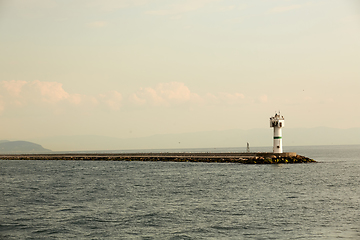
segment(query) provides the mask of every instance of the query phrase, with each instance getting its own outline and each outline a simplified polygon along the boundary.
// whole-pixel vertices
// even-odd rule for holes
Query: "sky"
[[[15,140],[43,137],[77,135],[97,135],[122,138],[144,137],[159,134],[167,134],[235,129],[269,128],[269,117],[280,110],[289,128],[300,128],[327,127],[344,129],[360,128],[360,2],[356,0],[156,0],[0,0],[0,139]]]

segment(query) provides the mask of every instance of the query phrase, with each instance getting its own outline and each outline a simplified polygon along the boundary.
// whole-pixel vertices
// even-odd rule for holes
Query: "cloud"
[[[226,105],[243,104],[245,97],[242,93],[230,93],[224,92],[212,93],[208,93],[202,96],[199,94],[191,91],[184,83],[178,82],[171,82],[169,83],[160,83],[154,88],[149,87],[145,88],[142,88],[134,94],[130,95],[129,99],[133,104],[138,105],[163,106],[179,105],[184,104],[188,104],[200,106],[208,105],[221,104]]]
[[[11,80],[12,81],[4,81],[0,82],[1,89],[0,90],[0,94],[6,97],[7,101],[14,103],[17,105],[25,105],[30,102],[38,102],[55,103],[62,100],[68,99],[70,96],[62,87],[62,83],[52,82],[43,82],[36,80],[32,82]]]
[[[134,93],[132,94],[131,94],[129,98],[130,102],[131,102],[136,105],[145,105],[147,101],[145,100],[147,99],[141,98],[135,93]]]
[[[4,100],[3,102],[2,97],[0,94],[0,114],[4,111],[5,107]]]
[[[80,94],[71,94],[73,95],[69,95],[68,99],[70,103],[73,103],[75,105],[79,105],[84,101],[82,100],[86,97]]]
[[[207,93],[204,98],[206,103],[209,104],[222,104],[229,105],[242,104],[245,97],[243,94],[239,93],[235,93],[219,92],[219,93],[212,94],[214,93]]]
[[[223,92],[219,94],[220,98],[228,101],[235,102],[245,98],[246,97],[242,94],[240,93],[236,93],[230,94],[232,93],[225,93]]]
[[[191,93],[188,87],[185,86],[184,83],[174,82],[170,83],[162,83],[158,85],[158,91],[159,89],[161,95],[163,96],[167,99],[178,101],[180,102],[189,100],[191,97]]]
[[[9,95],[14,96],[18,96],[20,94],[22,87],[28,82],[24,81],[18,81],[13,80],[9,81],[2,81],[1,83],[1,87],[5,89],[9,94]]]
[[[122,104],[122,96],[119,92],[115,91],[111,91],[105,94],[100,94],[99,97],[100,101],[106,105],[108,107],[113,110],[118,110],[121,108]]]
[[[261,95],[258,99],[260,103],[264,103],[268,102],[268,96],[266,95]]]
[[[280,13],[289,11],[303,7],[302,5],[291,5],[289,6],[283,6],[275,7],[271,9],[270,8],[270,12],[275,13]]]
[[[159,83],[153,87],[149,87],[141,88],[134,93],[130,94],[124,99],[123,94],[115,90],[91,96],[78,93],[69,93],[63,87],[62,83],[41,81],[37,80],[33,81],[20,81],[13,80],[9,81],[4,81],[0,82],[0,113],[10,109],[20,109],[28,107],[34,107],[38,109],[46,109],[51,111],[56,114],[62,114],[67,112],[72,109],[78,112],[83,112],[90,115],[96,109],[107,109],[111,111],[117,111],[121,110],[123,106],[137,107],[141,106],[154,107],[165,107],[176,106],[199,107],[207,105],[231,105],[244,104],[245,96],[241,93],[236,92],[232,93],[225,92],[209,93],[203,95],[193,92],[183,82],[177,82]]]
[[[41,97],[44,102],[53,103],[55,103],[62,100],[68,99],[70,95],[63,88],[61,83],[55,82],[41,82],[38,80],[36,80],[31,83],[26,85],[23,85],[28,87],[30,91],[35,91],[35,92],[39,91]]]
[[[57,110],[70,107],[81,108],[98,106],[101,101],[112,109],[118,109],[121,98],[121,95],[115,91],[108,94],[95,97],[76,93],[77,94],[70,94],[63,89],[62,83],[56,82],[49,82],[36,80],[32,82],[11,80],[12,81],[1,81],[0,86],[1,106],[2,110],[19,108],[30,106],[34,106],[42,108],[49,107],[55,112],[60,112]]]
[[[138,105],[143,105],[147,103],[154,106],[168,106],[172,104],[179,104],[194,100],[198,98],[197,94],[191,92],[187,86],[183,83],[177,82],[171,82],[169,83],[160,83],[154,88],[148,87],[140,90],[130,96],[130,101]]]
[[[117,111],[121,109],[123,99],[122,94],[115,90],[102,94],[98,94],[95,96],[79,94],[80,93],[71,94],[63,89],[62,83],[56,82],[49,82],[36,80],[31,82],[11,80],[12,81],[4,81],[0,82],[0,112],[4,111],[8,108],[32,106],[40,107],[50,107],[54,113],[59,113],[66,112],[66,109],[77,109],[89,112],[95,107],[101,108],[105,107],[113,111]]]

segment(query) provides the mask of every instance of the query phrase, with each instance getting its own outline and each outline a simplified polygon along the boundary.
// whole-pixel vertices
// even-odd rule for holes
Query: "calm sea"
[[[316,164],[272,165],[253,165],[197,163],[139,162],[45,161],[10,161],[0,160],[0,239],[246,239],[360,239],[360,145],[346,146],[290,147],[286,151],[294,151],[317,160]],[[218,151],[236,151],[236,149],[215,149]]]

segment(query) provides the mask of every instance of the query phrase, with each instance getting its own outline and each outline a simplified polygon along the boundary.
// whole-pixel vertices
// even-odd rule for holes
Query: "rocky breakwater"
[[[141,153],[137,154],[35,154],[13,155],[0,155],[0,159],[7,160],[54,160],[77,161],[151,161],[174,162],[196,162],[219,163],[230,163],[253,164],[283,164],[306,163],[316,162],[314,160],[304,156],[298,155],[295,153],[287,153],[274,155],[273,153]]]
[[[273,155],[269,157],[258,156],[260,157],[254,157],[250,158],[245,162],[243,163],[250,164],[285,164],[304,163],[311,163],[316,162],[316,161],[307,157],[299,155],[293,156],[279,156]]]

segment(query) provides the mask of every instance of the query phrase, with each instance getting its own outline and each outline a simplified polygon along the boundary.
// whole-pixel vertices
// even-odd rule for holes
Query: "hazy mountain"
[[[159,149],[196,148],[245,147],[248,141],[252,147],[267,146],[272,147],[273,129],[268,129],[259,129],[243,130],[239,129],[219,131],[213,131],[177,134],[165,134],[139,138],[130,138],[126,139],[101,136],[71,136],[51,137],[31,140],[41,144],[47,148],[60,151],[102,150],[119,150],[142,149]],[[320,127],[316,128],[283,128],[283,143],[284,147],[289,146],[326,145],[339,145],[360,144],[360,128],[344,129],[337,129],[331,128]]]
[[[42,153],[51,152],[51,150],[43,148],[41,145],[34,143],[26,141],[11,141],[4,140],[0,141],[0,153],[3,154],[13,154],[22,153],[20,154],[27,153]]]

